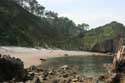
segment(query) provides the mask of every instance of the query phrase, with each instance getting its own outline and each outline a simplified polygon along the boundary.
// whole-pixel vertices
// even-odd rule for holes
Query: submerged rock
[[[69,69],[69,66],[68,65],[64,65],[60,67],[61,69],[65,70]]]

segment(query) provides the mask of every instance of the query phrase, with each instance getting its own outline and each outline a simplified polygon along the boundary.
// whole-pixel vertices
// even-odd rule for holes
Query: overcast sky
[[[46,7],[47,10],[51,10],[56,12],[60,15],[58,16],[65,16],[73,20],[76,24],[81,23],[88,23],[92,29],[93,28],[101,25],[103,25],[112,21],[117,21],[125,24],[125,0],[38,0],[40,4],[41,4]]]

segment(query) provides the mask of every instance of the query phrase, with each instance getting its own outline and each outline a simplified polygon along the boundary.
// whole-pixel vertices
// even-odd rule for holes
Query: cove
[[[52,68],[55,69],[61,67],[59,66],[68,65],[70,67],[71,67],[79,71],[80,73],[80,74],[90,77],[96,76],[97,77],[102,75],[107,72],[104,66],[104,64],[111,64],[112,62],[112,56],[64,56],[66,57],[62,57],[50,58],[46,60],[48,61],[44,62],[44,66],[48,68]]]

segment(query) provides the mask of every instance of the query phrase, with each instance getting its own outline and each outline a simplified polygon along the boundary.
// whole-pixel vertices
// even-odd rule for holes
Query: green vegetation
[[[92,48],[98,43],[104,42],[106,40],[112,39],[114,42],[115,45],[117,41],[118,42],[120,38],[121,38],[125,37],[125,28],[123,24],[119,23],[118,23],[114,21],[114,22],[109,23],[111,24],[107,24],[103,26],[99,27],[95,29],[89,30],[91,31],[86,32],[83,38],[84,47],[86,47],[90,49]]]
[[[0,0],[0,39],[0,45],[5,45],[24,46],[37,47],[39,46],[48,47],[67,48],[67,49],[72,48],[78,48],[80,45],[78,39],[79,41],[78,35],[79,35],[81,31],[79,30],[83,30],[84,32],[84,27],[83,29],[78,27],[77,26],[74,22],[66,17],[58,17],[58,14],[52,11],[45,10],[45,8],[37,3],[36,1],[32,0]],[[24,4],[20,4],[24,2],[19,2],[22,1],[34,1],[32,2],[26,2],[30,4],[32,3],[33,4],[29,6],[27,7],[28,6]],[[41,14],[36,14],[35,12],[40,12],[41,10]],[[41,7],[42,8],[38,10],[39,7]],[[36,5],[37,6],[33,7],[32,6]],[[34,12],[30,12],[33,11],[35,11]]]
[[[20,46],[39,47],[39,46],[49,48],[47,47],[53,48],[72,49],[79,50],[79,49],[83,50],[87,50],[93,48],[96,44],[104,41],[108,39],[112,39],[115,43],[116,42],[120,39],[117,38],[124,37],[125,37],[125,29],[123,25],[119,23],[115,22],[113,22],[104,26],[99,27],[88,31],[89,27],[89,25],[84,23],[76,25],[73,21],[66,17],[60,17],[59,18],[58,13],[52,11],[46,10],[44,6],[40,5],[36,0],[0,0],[0,45]]]

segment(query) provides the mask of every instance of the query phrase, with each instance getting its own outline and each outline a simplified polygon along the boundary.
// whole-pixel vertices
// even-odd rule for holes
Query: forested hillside
[[[123,24],[122,24],[114,21],[110,23],[103,26],[98,27],[98,28],[90,30],[91,31],[86,32],[83,38],[84,47],[87,48],[89,49],[87,50],[99,51],[106,52],[115,51],[117,47],[115,46],[117,46],[120,39],[121,38],[125,38],[125,28]]]
[[[107,52],[114,51],[118,42],[118,41],[121,37],[125,37],[125,28],[123,24],[116,22],[112,22],[103,26],[101,26],[95,29],[89,30],[88,31],[89,25],[85,23],[84,23],[76,25],[73,21],[66,17],[59,17],[57,13],[50,10],[46,10],[44,6],[40,5],[36,0],[0,0],[0,45],[9,46],[21,46],[32,47],[59,48],[73,50],[86,50],[103,52]]]
[[[31,46],[35,47],[39,46],[48,47],[67,48],[69,48],[74,47],[74,48],[78,47],[79,43],[78,39],[79,41],[78,35],[81,35],[82,36],[81,32],[84,32],[84,26],[86,27],[89,25],[85,24],[79,25],[79,27],[77,27],[75,23],[71,20],[66,17],[58,17],[58,14],[54,12],[46,10],[45,9],[44,7],[39,4],[38,4],[36,0],[23,0],[25,1],[21,0],[0,0],[0,40],[0,45],[7,45],[26,46]],[[21,3],[29,3],[32,6],[28,6]],[[25,2],[27,1],[34,1],[32,2]],[[20,2],[21,1],[23,2]]]

